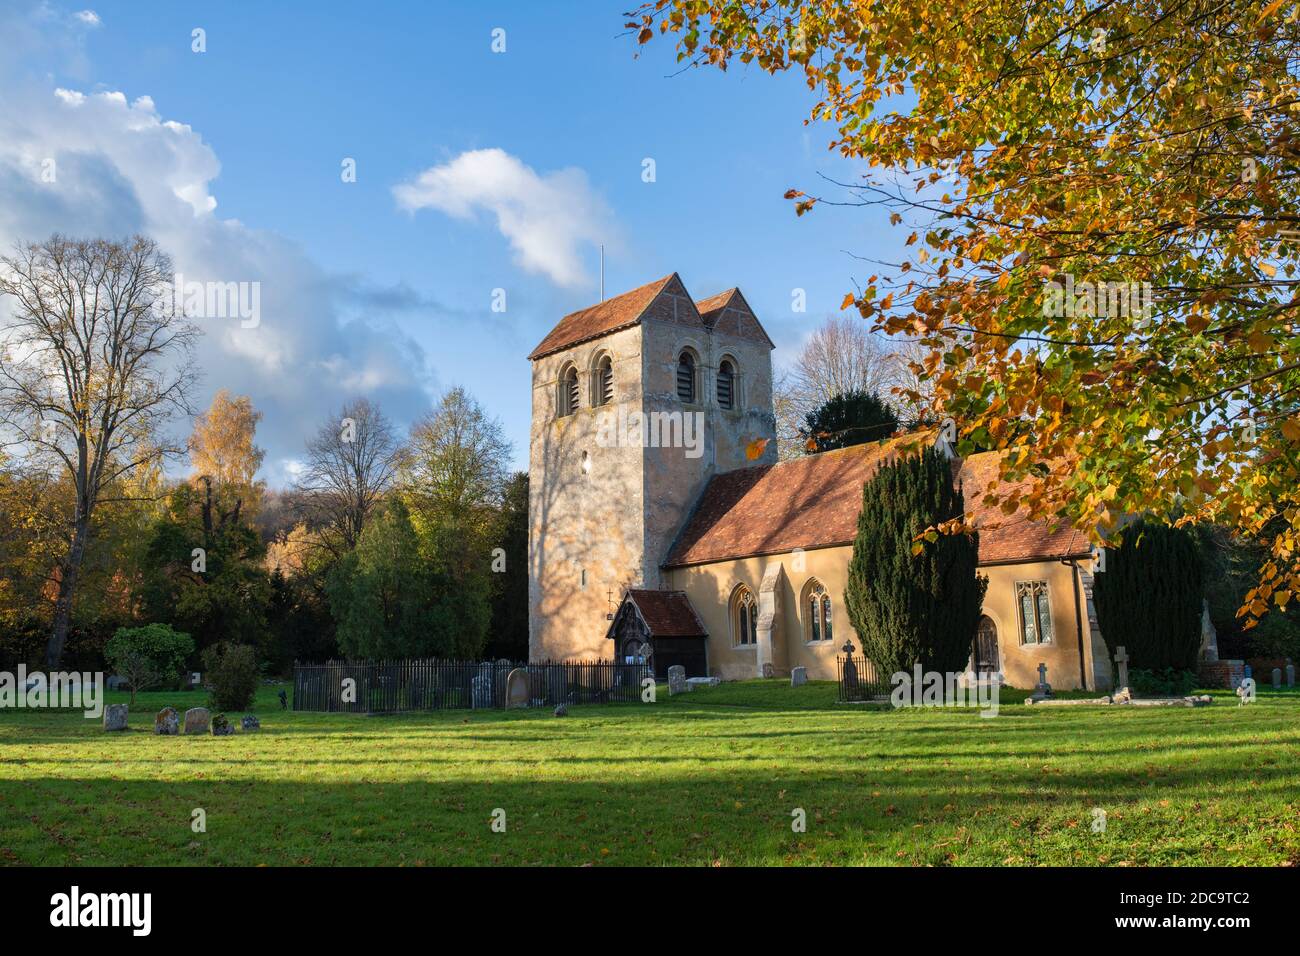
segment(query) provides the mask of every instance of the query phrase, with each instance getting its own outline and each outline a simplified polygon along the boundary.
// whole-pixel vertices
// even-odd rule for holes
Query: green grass
[[[1300,695],[1262,689],[1258,703],[1241,708],[1225,693],[1210,707],[1194,709],[1035,708],[1007,702],[994,720],[961,710],[897,710],[835,704],[835,685],[814,682],[797,690],[778,680],[731,684],[649,704],[575,707],[561,720],[547,711],[455,712],[398,718],[282,713],[269,687],[256,702],[264,730],[228,738],[155,737],[150,731],[157,708],[199,706],[202,694],[142,694],[126,733],[108,734],[76,712],[0,711],[0,864],[166,865],[421,864],[888,864],[1271,865],[1300,863]],[[1092,833],[1092,807],[1108,812],[1106,833]],[[206,810],[207,833],[191,832],[192,809]],[[807,833],[791,832],[793,809],[806,810]],[[506,810],[506,833],[489,829],[494,808]]]

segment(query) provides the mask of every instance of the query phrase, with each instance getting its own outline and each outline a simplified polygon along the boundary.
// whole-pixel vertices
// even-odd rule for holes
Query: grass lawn
[[[1257,703],[1242,707],[1226,692],[1206,708],[1035,708],[1007,702],[994,720],[960,710],[891,710],[836,704],[834,683],[812,683],[796,690],[777,680],[731,684],[669,699],[662,686],[658,703],[576,707],[562,720],[545,711],[446,712],[405,718],[281,713],[273,688],[263,688],[256,704],[265,729],[228,738],[156,737],[151,730],[156,709],[202,705],[202,693],[142,693],[125,733],[108,734],[76,712],[0,711],[0,865],[574,864],[868,864],[1295,865],[1300,863],[1300,694],[1262,689]],[[191,832],[191,812],[206,810],[207,832]],[[1108,814],[1105,833],[1092,831],[1094,806]],[[806,811],[806,833],[791,832],[794,809]],[[496,807],[506,813],[506,833],[489,828]]]

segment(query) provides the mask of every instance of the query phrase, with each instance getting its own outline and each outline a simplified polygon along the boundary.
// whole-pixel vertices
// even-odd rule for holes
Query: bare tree
[[[384,494],[391,488],[402,457],[402,449],[390,423],[377,404],[361,397],[346,404],[337,418],[325,422],[308,442],[306,463],[297,488],[306,516],[312,525],[323,533],[322,539],[333,552],[341,553],[354,548],[371,513]]]
[[[19,448],[66,471],[75,497],[66,548],[57,565],[57,594],[45,661],[51,669],[57,667],[64,648],[72,606],[97,506],[127,496],[120,483],[138,469],[185,450],[162,439],[162,425],[175,413],[189,414],[188,393],[196,377],[190,351],[198,330],[176,309],[171,290],[174,274],[171,261],[150,238],[135,236],[122,241],[69,239],[56,234],[43,243],[17,245],[13,255],[0,259],[0,296],[13,300],[11,319],[0,332],[0,417],[16,434]]]
[[[774,403],[777,422],[778,456],[783,460],[805,453],[800,431],[806,415],[833,397],[853,391],[874,392],[890,403],[897,402],[891,390],[901,384],[904,364],[894,353],[886,349],[861,319],[834,316],[827,319],[805,342],[788,371],[779,375],[774,385]]]

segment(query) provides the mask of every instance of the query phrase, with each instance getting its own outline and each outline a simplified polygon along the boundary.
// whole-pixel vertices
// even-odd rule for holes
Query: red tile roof
[[[684,592],[641,589],[629,589],[625,597],[634,604],[647,626],[651,637],[707,637],[707,632]]]
[[[962,483],[967,511],[973,514],[976,525],[980,528],[980,564],[1016,563],[1040,559],[1053,560],[1064,557],[1075,557],[1089,554],[1090,546],[1084,534],[1064,524],[1059,526],[1028,520],[1023,513],[1004,514],[996,507],[984,506],[983,497],[992,482],[1002,494],[1013,487],[999,479],[999,452],[988,452],[969,456],[962,463],[959,476]]]
[[[933,434],[918,433],[713,476],[663,566],[668,567],[707,563],[750,556],[852,544],[855,537],[863,485],[880,466],[933,440]],[[1026,561],[1087,554],[1086,540],[1077,532],[1058,530],[986,507],[981,503],[988,481],[996,475],[996,455],[974,455],[959,465],[968,509],[980,527],[980,563]]]
[[[643,313],[674,277],[675,273],[566,316],[562,319],[528,356],[531,361],[555,352],[623,328],[634,326],[639,322]]]
[[[753,321],[754,330],[771,349],[775,346],[745,299],[739,288],[733,288],[697,302],[696,307],[706,328],[714,329],[725,310],[730,307]],[[741,331],[747,323],[742,318],[730,332],[745,334],[748,330]]]

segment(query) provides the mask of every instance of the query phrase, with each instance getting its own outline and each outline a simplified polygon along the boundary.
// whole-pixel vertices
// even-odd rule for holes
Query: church
[[[532,370],[529,527],[530,660],[649,660],[661,679],[671,664],[683,664],[688,676],[716,676],[726,680],[785,675],[800,665],[811,679],[836,679],[836,659],[847,640],[860,648],[843,600],[864,481],[918,438],[907,436],[777,462],[770,339],[739,288],[696,300],[675,273],[562,318],[529,356]],[[1042,662],[1055,688],[1109,690],[1113,678],[1091,599],[1093,556],[1084,536],[1068,528],[1051,528],[1018,515],[983,513],[978,494],[998,477],[995,452],[957,459],[941,436],[930,436],[952,463],[980,529],[979,571],[990,580],[968,667],[973,672],[1000,672],[1009,686],[1034,687]]]

